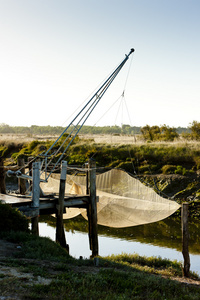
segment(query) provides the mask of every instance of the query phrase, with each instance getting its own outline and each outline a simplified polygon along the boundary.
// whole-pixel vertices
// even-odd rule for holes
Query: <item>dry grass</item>
[[[144,140],[141,135],[118,135],[98,134],[79,134],[80,139],[95,141],[94,143],[102,144],[123,145],[128,145],[126,144],[140,146],[149,144],[150,146],[155,147],[163,146],[188,147],[194,150],[200,149],[200,141],[192,141],[181,138],[177,139],[172,142],[157,141],[153,142],[147,141]],[[18,144],[23,143],[28,143],[34,140],[46,141],[49,140],[54,140],[59,136],[53,135],[44,135],[10,134],[0,134],[0,145],[5,145],[9,143],[14,143]]]
[[[18,144],[23,143],[28,143],[33,141],[34,140],[40,140],[42,141],[53,140],[57,138],[57,136],[53,135],[52,136],[48,135],[29,135],[31,136],[24,134],[0,134],[0,144],[7,144],[13,142]]]
[[[80,135],[80,138],[86,139],[90,139],[94,140],[95,143],[108,144],[113,144],[120,145],[127,144],[140,146],[141,145],[145,145],[149,144],[151,146],[157,146],[155,147],[161,146],[165,146],[188,147],[194,149],[200,149],[200,141],[191,141],[184,139],[180,138],[173,141],[172,142],[168,141],[167,142],[161,141],[152,141],[154,142],[146,141],[144,140],[141,135],[131,135],[133,136],[127,135],[105,135],[103,134],[99,135],[95,135],[90,134],[86,135]]]

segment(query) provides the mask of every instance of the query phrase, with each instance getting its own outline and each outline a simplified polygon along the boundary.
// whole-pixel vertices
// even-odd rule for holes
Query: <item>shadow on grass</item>
[[[51,279],[51,283],[47,285],[41,284],[32,284],[32,286],[26,286],[23,282],[24,294],[23,299],[121,299],[200,299],[200,289],[195,286],[185,285],[170,279],[171,276],[182,276],[182,265],[176,261],[164,260],[160,258],[151,257],[151,258],[142,257],[136,254],[132,255],[124,254],[102,258],[101,256],[95,259],[75,259],[68,255],[66,251],[57,244],[48,238],[39,237],[29,234],[21,232],[11,232],[6,236],[9,241],[16,242],[21,245],[21,251],[16,253],[15,259],[7,260],[7,264],[20,268],[25,272],[30,272],[36,276],[41,276]],[[195,279],[197,278],[194,273],[190,275]],[[14,284],[20,284],[19,278]]]

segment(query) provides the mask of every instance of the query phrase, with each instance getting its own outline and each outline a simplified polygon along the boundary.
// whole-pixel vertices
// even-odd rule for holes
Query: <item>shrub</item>
[[[135,173],[134,172],[133,164],[130,162],[121,162],[120,164],[119,162],[118,168],[119,168],[131,173]]]
[[[196,156],[198,157],[194,157],[194,159],[196,166],[197,170],[199,170],[200,168],[200,156]]]
[[[189,128],[190,128],[191,132],[191,137],[196,140],[200,140],[200,123],[196,121],[193,121],[193,122]]]
[[[176,168],[176,166],[174,165],[164,165],[162,168],[162,173],[165,174],[171,174],[175,172]]]
[[[175,171],[175,174],[186,175],[188,172],[185,168],[179,165],[178,165]]]
[[[42,142],[40,142],[37,140],[33,140],[28,146],[28,148],[31,152],[34,148],[35,149],[36,146],[41,143]]]
[[[5,150],[6,152],[7,147],[3,146],[0,146],[0,156],[4,156]]]
[[[139,173],[142,174],[151,174],[151,172],[150,165],[148,164],[146,164],[141,166],[137,169],[139,169]]]
[[[19,152],[16,152],[12,154],[11,158],[15,161],[17,161],[17,158],[19,154],[17,153]]]
[[[142,127],[141,130],[142,135],[145,140],[153,141],[156,140],[168,141],[172,141],[179,136],[175,128],[170,128],[169,126],[163,125],[160,127],[156,125],[154,126],[145,125],[147,126]]]
[[[0,201],[0,224],[1,232],[10,231],[27,231],[28,233],[28,221],[25,216],[24,216],[18,211],[14,209],[9,205],[7,204],[2,204]]]

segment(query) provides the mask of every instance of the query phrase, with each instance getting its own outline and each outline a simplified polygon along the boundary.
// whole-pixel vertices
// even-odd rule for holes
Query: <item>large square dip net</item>
[[[111,170],[96,176],[96,187],[98,199],[97,204],[97,220],[98,224],[106,226],[118,228],[127,227],[145,224],[159,221],[169,216],[179,209],[180,205],[174,201],[162,197],[151,188],[140,182],[140,180],[133,177],[124,171],[116,169]],[[77,194],[81,195],[86,194],[86,176],[77,176],[67,175],[65,192],[68,194]],[[52,176],[48,178],[48,183],[41,183],[42,190],[45,192],[55,192],[59,190],[59,178],[56,174],[52,174]],[[86,209],[71,208],[67,208],[63,217],[66,219],[68,218],[72,218],[80,214],[87,220],[87,213]]]

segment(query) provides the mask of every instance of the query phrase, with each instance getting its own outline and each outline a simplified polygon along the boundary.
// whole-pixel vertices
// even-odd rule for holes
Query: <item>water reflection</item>
[[[172,216],[162,221],[150,224],[126,228],[110,228],[98,225],[99,239],[99,254],[102,256],[125,253],[137,253],[143,256],[159,256],[173,260],[183,261],[182,252],[181,223],[179,218],[176,218]],[[88,222],[81,216],[68,220],[64,220],[65,231],[67,242],[70,247],[70,254],[77,258],[81,256],[88,258],[92,254],[89,249],[88,228]],[[191,270],[197,272],[200,276],[200,221],[189,219],[189,229],[190,237],[189,246],[191,265]],[[54,240],[55,240],[55,235],[56,219],[50,216],[42,216],[40,219],[39,230],[41,236],[47,236]],[[6,178],[6,184],[7,190],[18,190],[17,178]]]
[[[162,247],[172,248],[178,250],[176,251],[181,251],[182,247],[181,227],[181,223],[179,218],[175,218],[172,216],[162,221],[149,224],[136,226],[132,227],[122,228],[112,228],[98,225],[98,233],[103,236],[121,239],[128,241],[137,241],[141,243],[150,244]],[[190,240],[189,245],[190,249],[190,253],[195,254],[200,254],[200,221],[189,220],[189,224]],[[76,216],[78,217],[68,220],[64,220],[64,225],[66,233],[67,232],[71,231],[72,233],[76,231],[88,233],[88,222],[81,216]],[[45,222],[52,227],[56,227],[56,219],[50,216],[44,216],[40,218],[40,222]]]
[[[152,256],[159,256],[173,260],[183,261],[182,252],[181,223],[179,218],[170,217],[162,221],[150,224],[126,228],[110,228],[98,225],[99,241],[99,253],[101,256],[105,256],[113,254],[130,253],[138,253],[139,255]],[[70,254],[77,258],[81,256],[88,258],[92,253],[89,249],[88,230],[88,222],[81,216],[68,220],[64,220],[65,231],[67,242],[70,247]],[[199,234],[200,222],[198,221],[189,220],[190,239],[189,246],[191,265],[191,270],[200,273],[200,241]],[[40,219],[40,223],[39,228],[41,236],[48,236],[55,241],[55,235],[56,219],[49,216],[42,216]]]

